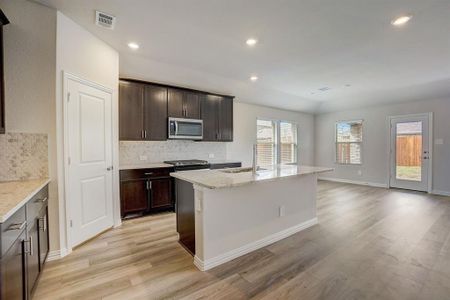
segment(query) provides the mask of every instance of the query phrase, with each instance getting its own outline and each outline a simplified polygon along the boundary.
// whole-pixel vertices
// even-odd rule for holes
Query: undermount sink
[[[220,172],[227,173],[237,173],[252,172],[252,167],[246,167],[244,168],[236,168],[226,169],[220,170]],[[264,169],[259,167],[258,166],[257,171],[265,170],[267,169]]]

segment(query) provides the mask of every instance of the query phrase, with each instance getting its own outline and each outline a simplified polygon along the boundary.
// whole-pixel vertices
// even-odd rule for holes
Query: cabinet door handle
[[[28,241],[26,240],[23,242],[28,244],[28,250],[24,249],[25,254],[30,254],[28,255],[33,256],[34,253],[33,248],[33,241],[32,236],[30,236]]]
[[[36,199],[35,201],[36,203],[41,202],[42,203],[46,203],[48,199],[48,197],[45,197],[41,199]]]
[[[144,130],[144,138],[147,138],[147,130]]]
[[[26,225],[26,221],[25,221],[21,223],[15,223],[10,225],[7,229],[7,231],[11,231],[22,230]]]
[[[141,138],[144,139],[144,130],[141,130]]]
[[[43,231],[44,232],[48,231],[47,230],[47,227],[46,216],[39,218],[39,222],[40,220],[41,224],[39,224],[39,229]]]
[[[152,175],[154,173],[152,172],[148,172],[144,173],[144,175]]]

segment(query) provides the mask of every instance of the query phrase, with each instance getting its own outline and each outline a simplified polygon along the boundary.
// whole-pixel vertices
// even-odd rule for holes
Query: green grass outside
[[[420,181],[421,181],[421,167],[419,166],[397,166],[397,179]]]

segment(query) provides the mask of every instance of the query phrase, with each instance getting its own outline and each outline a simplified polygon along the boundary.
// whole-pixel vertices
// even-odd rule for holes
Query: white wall
[[[4,53],[6,126],[6,132],[35,133],[45,133],[48,137],[48,166],[51,182],[49,187],[50,241],[51,249],[58,249],[59,245],[58,230],[58,213],[56,151],[56,123],[55,100],[56,36],[56,11],[47,7],[25,0],[0,0],[0,6],[11,23],[4,27]]]
[[[434,191],[450,192],[450,99],[436,99],[398,104],[363,108],[353,110],[317,115],[315,121],[315,147],[316,151],[315,164],[319,166],[334,167],[335,172],[325,175],[328,177],[388,185],[389,154],[388,152],[389,134],[387,127],[387,120],[388,116],[432,112],[434,116],[433,133],[435,139],[444,139],[444,145],[433,145],[433,187]],[[363,164],[359,166],[338,165],[334,163],[335,150],[334,139],[335,135],[334,130],[335,122],[341,120],[355,120],[363,118]],[[361,177],[356,173],[359,169],[362,173]]]
[[[283,110],[238,102],[234,102],[234,138],[233,142],[227,143],[227,159],[232,160],[238,160],[243,162],[243,164],[248,166],[252,164],[252,146],[256,141],[256,122],[257,118],[261,118],[281,120],[291,121],[298,124],[298,148],[299,150],[298,157],[300,164],[312,165],[314,162],[314,116],[310,114]]]
[[[59,181],[63,182],[64,167],[63,162],[63,102],[65,98],[63,94],[63,72],[67,72],[89,81],[91,81],[113,90],[113,139],[114,143],[113,156],[115,169],[114,173],[115,201],[117,212],[119,203],[118,196],[118,88],[119,66],[119,53],[58,11],[57,16],[56,71],[56,97],[57,131],[58,163],[58,173]],[[59,194],[60,198],[59,219],[60,217],[61,243],[61,247],[63,251],[66,243],[65,227],[64,186],[60,184]]]
[[[239,80],[232,79],[198,70],[189,69],[182,66],[165,63],[147,59],[139,56],[139,52],[121,53],[120,58],[120,76],[145,80],[169,84],[224,94],[234,95],[240,101],[253,104],[270,106],[273,99],[283,99],[282,109],[298,110],[305,111],[313,111],[319,107],[319,102],[312,102],[293,95],[259,85],[258,82],[254,83],[249,80],[246,76]]]

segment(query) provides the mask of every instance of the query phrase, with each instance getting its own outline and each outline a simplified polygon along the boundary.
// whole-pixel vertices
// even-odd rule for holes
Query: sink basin
[[[237,173],[252,172],[252,168],[250,167],[246,167],[244,168],[233,168],[220,170],[220,172],[227,173],[232,173],[230,174]],[[257,171],[265,170],[267,169],[264,169],[259,167],[258,166]]]

